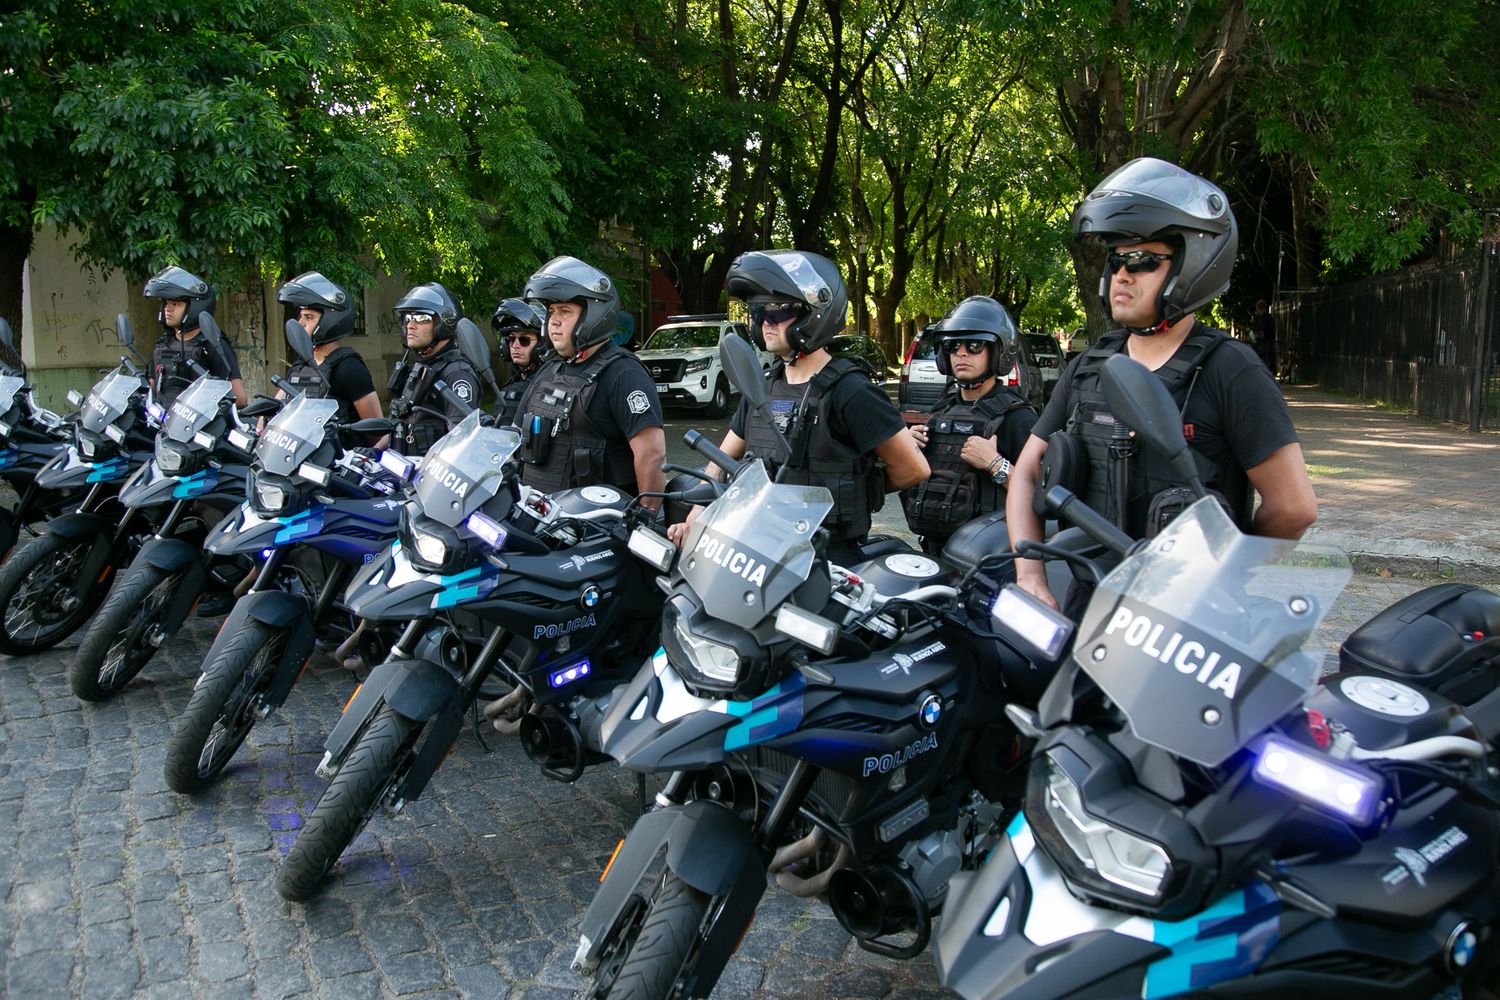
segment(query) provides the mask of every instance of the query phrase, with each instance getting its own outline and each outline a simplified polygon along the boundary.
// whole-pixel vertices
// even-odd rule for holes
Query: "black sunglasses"
[[[767,323],[778,325],[798,318],[805,314],[807,308],[800,303],[789,302],[785,303],[767,303],[751,305],[749,311],[753,321],[763,325]]]
[[[1172,255],[1145,250],[1136,250],[1123,253],[1111,252],[1108,256],[1108,266],[1111,274],[1116,273],[1123,266],[1129,274],[1152,273],[1163,263],[1173,259]]]
[[[517,344],[523,348],[530,347],[533,342],[536,338],[530,334],[516,334],[507,334],[504,338],[508,344]]]
[[[952,355],[957,353],[961,346],[967,354],[977,355],[983,352],[989,345],[989,341],[982,339],[946,339],[941,342],[941,347],[945,354]]]

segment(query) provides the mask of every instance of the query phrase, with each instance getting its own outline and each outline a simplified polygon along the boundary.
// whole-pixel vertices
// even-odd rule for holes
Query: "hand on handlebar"
[[[682,522],[670,525],[667,529],[667,538],[679,547],[684,544],[689,529],[699,516],[703,508],[696,506],[690,509],[686,519]]]
[[[1044,563],[1030,560],[1016,560],[1017,586],[1056,610],[1061,610],[1059,603],[1052,594],[1048,585]]]

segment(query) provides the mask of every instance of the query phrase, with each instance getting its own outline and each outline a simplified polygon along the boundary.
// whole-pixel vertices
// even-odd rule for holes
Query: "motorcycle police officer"
[[[497,307],[490,322],[501,345],[506,348],[510,369],[508,380],[502,387],[497,423],[501,425],[512,424],[519,410],[519,405],[528,385],[550,353],[543,334],[547,324],[546,309],[517,298],[505,298]]]
[[[630,494],[662,491],[665,481],[661,468],[666,453],[661,408],[653,379],[634,355],[612,341],[619,319],[619,296],[613,281],[600,270],[574,257],[562,256],[548,262],[529,278],[524,290],[524,301],[546,307],[548,337],[558,356],[546,362],[529,383],[518,405],[517,425],[522,434],[523,482],[546,493],[583,485],[608,484]],[[654,509],[660,500],[642,501]]]
[[[828,558],[846,566],[861,560],[859,546],[868,536],[872,515],[882,507],[886,493],[915,485],[928,477],[929,466],[890,400],[872,384],[862,363],[831,355],[825,346],[845,325],[848,302],[844,283],[834,263],[816,254],[787,250],[746,252],[733,262],[727,276],[728,293],[749,305],[752,340],[781,359],[767,373],[771,417],[792,445],[787,459],[771,426],[742,400],[720,447],[731,458],[758,457],[772,466],[787,465],[781,481],[828,488],[835,504],[823,525],[829,533]],[[669,527],[669,537],[681,545],[696,510],[685,523]]]
[[[1105,179],[1074,211],[1073,235],[1100,238],[1109,251],[1098,291],[1107,313],[1120,328],[1104,336],[1066,369],[1011,474],[1006,509],[1012,543],[1041,537],[1041,522],[1032,505],[1044,456],[1076,493],[1135,537],[1150,536],[1192,501],[1192,494],[1149,449],[1130,454],[1129,436],[1119,433],[1099,385],[1099,372],[1108,356],[1122,351],[1158,374],[1181,409],[1184,431],[1206,486],[1216,491],[1243,531],[1295,540],[1314,522],[1317,508],[1302,452],[1282,394],[1251,348],[1197,322],[1193,313],[1227,289],[1237,247],[1237,225],[1224,191],[1208,181],[1159,159],[1134,159]],[[1055,607],[1040,561],[1017,560],[1018,584]],[[1128,455],[1128,481],[1123,494],[1113,486],[1121,455]],[[1253,492],[1259,494],[1260,505],[1251,516]]]
[[[1038,415],[1028,400],[998,380],[1015,365],[1019,348],[1016,327],[1004,307],[988,296],[973,296],[960,302],[931,329],[939,338],[936,364],[940,373],[955,379],[955,386],[934,407],[927,423],[913,426],[910,431],[924,452],[933,474],[924,482],[902,492],[901,497],[909,528],[922,537],[923,550],[937,556],[950,536],[966,521],[1004,508],[1005,487],[1014,461],[1019,457]]]
[[[354,302],[343,289],[318,272],[310,271],[291,279],[278,292],[278,302],[298,307],[297,321],[307,332],[313,344],[313,365],[298,359],[288,372],[287,381],[311,398],[333,398],[339,401],[339,419],[344,422],[382,416],[381,405],[368,367],[358,352],[339,341],[352,332],[354,321]]]
[[[158,315],[164,333],[154,347],[150,361],[150,377],[157,402],[167,408],[198,375],[189,362],[195,362],[211,375],[231,381],[238,406],[245,406],[247,399],[233,347],[225,336],[215,345],[199,333],[203,313],[213,315],[216,299],[215,290],[201,278],[177,266],[168,266],[148,280],[144,288],[145,297],[163,299]]]
[[[478,375],[456,346],[455,340],[460,314],[455,300],[441,284],[432,283],[413,286],[393,308],[402,329],[407,350],[392,372],[387,388],[391,396],[391,417],[397,422],[387,446],[398,453],[413,457],[422,456],[449,428],[448,420],[456,421],[465,415],[432,388],[441,379],[465,402],[477,406],[480,384]]]

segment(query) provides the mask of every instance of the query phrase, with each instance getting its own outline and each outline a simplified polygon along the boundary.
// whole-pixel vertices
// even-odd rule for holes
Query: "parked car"
[[[913,340],[901,369],[898,391],[898,407],[904,410],[929,410],[946,392],[951,380],[937,370],[937,332],[929,328]],[[1023,394],[1040,410],[1044,402],[1043,378],[1030,350],[1025,337],[1020,337],[1018,362],[1002,379],[1003,383],[1012,387],[1020,387]]]
[[[1048,400],[1061,375],[1065,362],[1063,354],[1058,343],[1051,335],[1040,332],[1030,332],[1022,335],[1022,339],[1029,350],[1038,370],[1043,388],[1043,400]]]
[[[686,407],[703,410],[710,418],[722,417],[728,412],[733,390],[721,364],[718,346],[723,333],[730,330],[749,341],[748,330],[743,323],[729,320],[726,314],[672,316],[652,334],[636,354],[653,378],[663,407]],[[768,352],[759,351],[763,367],[774,360]]]
[[[832,355],[857,357],[865,361],[873,371],[872,381],[878,386],[883,384],[889,373],[890,363],[884,350],[877,341],[870,337],[861,335],[840,335],[831,339],[827,348]]]

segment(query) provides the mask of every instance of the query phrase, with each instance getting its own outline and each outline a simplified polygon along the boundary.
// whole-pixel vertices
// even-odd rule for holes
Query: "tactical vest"
[[[340,346],[326,357],[322,364],[317,366],[299,359],[288,372],[287,381],[296,389],[309,398],[328,398],[332,391],[330,385],[335,367],[352,359],[362,363],[360,356],[352,347]],[[339,399],[338,420],[348,423],[356,418],[352,400]]]
[[[513,374],[511,379],[502,387],[497,422],[500,427],[513,424],[520,410],[520,405],[530,383],[537,372],[533,371],[531,375]]]
[[[199,376],[189,362],[195,362],[206,371],[213,371],[218,367],[205,335],[201,333],[186,341],[178,340],[171,332],[165,332],[153,349],[151,361],[151,373],[155,383],[155,400],[166,409]]]
[[[1100,373],[1106,360],[1124,348],[1125,335],[1118,330],[1100,339],[1083,357],[1074,373],[1071,412],[1065,429],[1079,439],[1087,456],[1087,481],[1080,492],[1090,507],[1114,519],[1118,507],[1114,489],[1115,455],[1121,453],[1129,455],[1129,477],[1122,528],[1133,537],[1149,537],[1194,499],[1187,483],[1175,477],[1166,461],[1152,449],[1138,447],[1135,438],[1116,434],[1116,421],[1100,388]],[[1224,333],[1195,324],[1182,348],[1155,373],[1168,389],[1181,414],[1185,412],[1195,385],[1210,354],[1228,339]],[[1228,483],[1223,469],[1195,449],[1190,449],[1198,465],[1199,475],[1205,486],[1224,497]],[[1225,504],[1241,528],[1248,528],[1248,491],[1241,488]]]
[[[633,453],[627,441],[610,442],[594,424],[586,413],[604,373],[615,362],[633,355],[616,345],[608,344],[580,365],[557,357],[550,361],[530,380],[517,408],[520,416],[516,422],[522,436],[523,483],[546,493],[587,485],[610,484],[634,495],[636,484]]]
[[[834,357],[807,383],[793,386],[784,379],[784,364],[775,365],[767,374],[771,416],[791,444],[791,455],[781,482],[825,487],[832,493],[834,506],[824,524],[834,543],[867,536],[872,514],[884,506],[885,482],[873,455],[863,455],[831,435],[829,424],[833,387],[841,378],[856,374],[864,375],[866,370],[850,358]],[[750,411],[746,424],[746,457],[759,457],[775,476],[780,469],[776,459],[782,452],[774,431],[757,412]]]
[[[970,436],[995,437],[1011,411],[1033,408],[1029,402],[1010,389],[1001,385],[972,403],[957,395],[945,397],[933,411],[927,423],[928,436],[925,454],[932,473],[927,480],[900,493],[909,528],[918,535],[945,538],[971,519],[1003,508],[1005,491],[985,470],[976,470],[961,458],[962,447]],[[1001,456],[1014,461],[1018,456]]]
[[[440,417],[414,408],[420,405],[442,413],[447,403],[431,388],[440,379],[451,385],[455,377],[468,376],[477,387],[477,377],[458,349],[450,345],[430,358],[413,363],[406,371],[397,398],[393,400],[392,413],[397,419],[390,447],[398,453],[411,457],[423,456],[449,430],[447,421]]]

